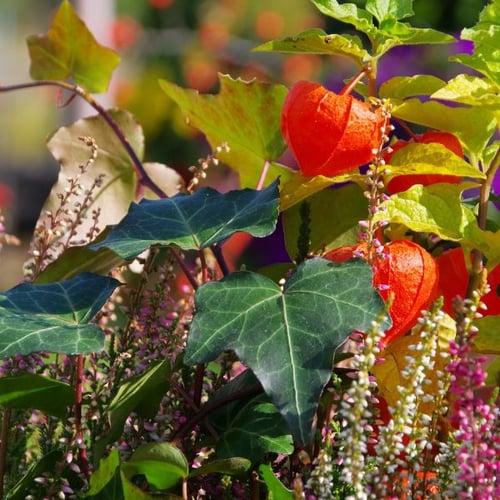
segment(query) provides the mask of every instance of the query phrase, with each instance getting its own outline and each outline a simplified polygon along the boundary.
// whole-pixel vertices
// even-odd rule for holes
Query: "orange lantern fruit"
[[[381,296],[386,302],[393,293],[393,299],[389,311],[392,321],[392,327],[385,332],[384,343],[387,344],[405,334],[415,325],[423,310],[427,309],[437,296],[438,274],[438,268],[432,256],[421,246],[411,241],[403,240],[398,240],[388,243],[384,248],[384,256],[375,260],[372,267],[373,273],[373,286],[378,289]],[[347,247],[342,247],[327,253],[324,257],[335,262],[343,262],[355,256],[355,250],[362,250],[362,245]]]
[[[281,128],[284,139],[295,157],[303,175],[309,177],[320,175],[330,177],[348,172],[373,160],[375,150],[379,147],[381,139],[381,127],[384,121],[380,109],[373,110],[369,104],[358,100],[349,95],[333,93],[318,83],[299,80],[290,90],[285,99],[281,116]]]
[[[438,296],[442,295],[444,300],[443,305],[443,310],[452,317],[454,313],[453,302],[456,297],[464,298],[467,292],[469,276],[466,264],[464,251],[461,246],[444,252],[436,258],[440,277],[438,287]],[[482,316],[500,315],[500,265],[498,265],[487,275],[487,281],[490,286],[490,291],[481,298],[482,302],[486,305],[487,309],[481,312]]]

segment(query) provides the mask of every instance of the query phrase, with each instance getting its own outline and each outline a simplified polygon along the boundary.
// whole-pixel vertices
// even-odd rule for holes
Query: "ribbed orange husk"
[[[395,152],[399,151],[412,142],[416,142],[426,144],[437,143],[441,144],[458,156],[463,157],[463,149],[458,139],[451,133],[439,131],[429,131],[415,136],[414,141],[398,141],[392,146],[393,152],[383,156],[386,163],[390,163],[390,161]],[[426,186],[437,183],[456,183],[460,182],[461,176],[426,174],[418,175],[399,176],[392,179],[388,184],[387,189],[390,194],[393,194],[405,191],[416,184],[420,184]]]
[[[374,157],[373,150],[379,146],[381,135],[380,128],[383,122],[380,110],[372,111],[369,104],[360,101],[349,95],[337,95],[316,82],[300,81],[291,88],[284,102],[281,118],[281,127],[283,136],[294,155],[304,176],[324,175],[330,177],[345,173],[371,161]]]
[[[423,310],[427,309],[437,296],[438,268],[433,258],[424,248],[413,242],[405,240],[399,240],[388,243],[385,247],[386,258],[377,258],[373,266],[373,286],[377,288],[382,284],[384,289],[378,290],[381,296],[386,302],[392,292],[394,296],[389,312],[393,323],[391,328],[385,332],[384,343],[387,344],[404,335],[415,325]],[[350,247],[342,247],[326,254],[325,258],[337,262],[342,262],[354,257],[354,251],[362,248],[362,244]]]

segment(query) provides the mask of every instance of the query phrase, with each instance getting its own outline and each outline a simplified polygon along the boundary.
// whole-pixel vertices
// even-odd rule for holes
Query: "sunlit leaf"
[[[167,245],[174,244],[184,249],[201,249],[225,239],[238,231],[244,231],[258,237],[266,236],[274,231],[278,214],[278,189],[277,182],[260,191],[247,189],[232,191],[222,194],[209,187],[203,188],[192,195],[180,194],[173,197],[159,200],[143,200],[138,204],[132,204],[128,214],[118,225],[114,226],[104,240],[89,247],[95,249],[107,247],[126,260],[134,257],[152,245]]]
[[[499,87],[500,84],[500,3],[495,0],[484,7],[480,14],[478,23],[473,27],[463,29],[460,36],[465,40],[470,40],[474,42],[474,55],[468,55],[465,54],[454,56],[452,60],[468,65],[486,76]]]
[[[46,351],[73,354],[99,351],[103,348],[104,334],[98,326],[89,322],[101,308],[119,283],[116,279],[85,273],[66,281],[47,284],[32,284],[24,283],[0,294],[0,358],[21,354],[27,354],[39,351]]]
[[[370,55],[363,47],[361,40],[357,36],[353,36],[333,34],[328,34],[319,29],[311,29],[294,36],[287,37],[277,40],[270,41],[257,47],[254,51],[269,51],[289,53],[323,54],[332,55],[343,55],[352,59],[359,65],[361,65],[370,59]]]
[[[74,401],[74,391],[71,386],[65,383],[39,375],[33,374],[22,374],[24,375],[4,377],[0,378],[0,405],[8,406],[12,408],[31,409],[37,409],[52,415],[62,418],[66,417],[67,407],[72,405]]]
[[[364,262],[354,260],[339,266],[323,259],[311,259],[301,264],[283,287],[260,275],[247,272],[233,273],[220,281],[207,283],[198,289],[195,296],[196,314],[192,323],[184,360],[189,364],[208,362],[227,349],[233,349],[241,361],[252,370],[286,421],[295,441],[305,444],[310,443],[313,433],[312,424],[320,394],[330,377],[334,352],[353,330],[366,330],[382,309],[382,300],[372,287],[371,268]]]
[[[435,143],[426,144],[422,143],[411,143],[395,153],[391,158],[388,179],[403,174],[430,174],[453,175],[465,178],[485,179],[485,175],[462,158],[458,156],[441,144]]]
[[[488,260],[488,265],[492,268],[500,263],[500,231],[494,232],[480,229],[475,215],[468,207],[461,203],[461,193],[467,186],[466,184],[454,185],[446,183],[427,186],[415,185],[406,191],[391,196],[387,201],[383,202],[384,209],[379,213],[375,214],[374,220],[385,220],[392,223],[401,224],[414,231],[433,233],[446,240],[459,241],[463,247],[469,250],[475,248],[483,252]]]
[[[366,10],[374,15],[375,18],[380,22],[388,18],[400,19],[412,16],[414,13],[412,8],[413,0],[386,0],[382,1],[378,0],[366,0]]]
[[[314,5],[325,15],[342,22],[353,25],[359,31],[369,34],[373,34],[376,29],[374,25],[372,16],[368,11],[357,6],[356,4],[347,2],[340,3],[335,0],[311,0]]]
[[[484,78],[471,75],[460,74],[453,78],[443,87],[432,93],[431,98],[445,100],[475,106],[483,106],[492,109],[500,110],[500,96],[498,92],[498,87],[489,82]]]
[[[334,177],[327,177],[320,175],[309,177],[305,177],[298,171],[291,179],[281,185],[280,190],[280,208],[283,212],[301,201],[331,185],[344,183],[350,181],[364,184],[365,176],[361,175],[358,170],[354,171]]]
[[[191,125],[205,134],[213,150],[225,143],[230,147],[229,152],[221,151],[217,158],[238,172],[242,186],[255,188],[265,164],[269,164],[266,186],[280,175],[284,180],[291,174],[288,169],[275,163],[285,150],[286,146],[282,137],[280,127],[281,109],[287,90],[283,85],[262,83],[255,80],[247,82],[240,79],[235,80],[227,75],[219,75],[220,91],[217,95],[204,95],[194,90],[184,89],[164,80],[160,80],[161,87],[179,106]]]
[[[497,121],[494,113],[486,109],[478,108],[451,107],[435,101],[422,102],[418,99],[410,99],[402,103],[394,105],[392,113],[395,117],[414,123],[436,129],[450,132],[456,135],[469,150],[480,157],[497,127]]]
[[[106,91],[112,73],[120,61],[119,56],[112,50],[97,43],[93,35],[79,18],[68,0],[63,0],[55,15],[48,33],[43,35],[33,35],[27,38],[27,42],[31,59],[30,75],[34,80],[67,80],[72,78],[76,84],[91,92],[101,93]]]
[[[380,87],[379,94],[380,98],[405,99],[409,97],[422,96],[427,96],[437,91],[447,84],[445,81],[432,75],[416,75],[412,76],[396,76],[384,82]]]
[[[372,370],[377,380],[377,384],[380,394],[390,406],[395,407],[400,398],[401,391],[399,387],[406,387],[408,381],[403,375],[403,371],[408,365],[408,357],[415,357],[415,347],[422,340],[417,332],[411,335],[401,337],[390,343],[381,354],[381,362],[374,365]],[[438,348],[433,369],[426,372],[426,385],[421,387],[425,394],[434,394],[438,393],[439,371],[445,371],[448,360],[438,353],[449,353],[449,342],[455,337],[456,329],[456,323],[446,314],[439,324],[438,331]],[[434,398],[429,402],[421,402],[419,410],[431,416],[435,406]]]

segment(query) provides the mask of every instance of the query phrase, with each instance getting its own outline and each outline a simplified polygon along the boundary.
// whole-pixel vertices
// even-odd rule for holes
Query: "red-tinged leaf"
[[[67,80],[71,78],[79,85],[89,92],[101,93],[106,91],[113,71],[119,63],[120,58],[114,51],[99,44],[83,22],[77,15],[68,0],[63,0],[54,18],[47,34],[32,35],[27,38],[27,42],[31,60],[30,75],[35,80]]]

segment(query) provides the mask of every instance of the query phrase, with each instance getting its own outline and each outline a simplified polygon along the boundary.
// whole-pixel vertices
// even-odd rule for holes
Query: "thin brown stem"
[[[110,113],[95,100],[91,94],[81,87],[62,81],[56,81],[48,80],[46,81],[39,81],[7,86],[0,86],[0,92],[4,92],[44,86],[53,86],[65,90],[82,98],[100,114],[113,131],[127,152],[132,161],[140,183],[151,190],[161,198],[168,197],[148,175],[136,153],[130,144],[128,140]]]

